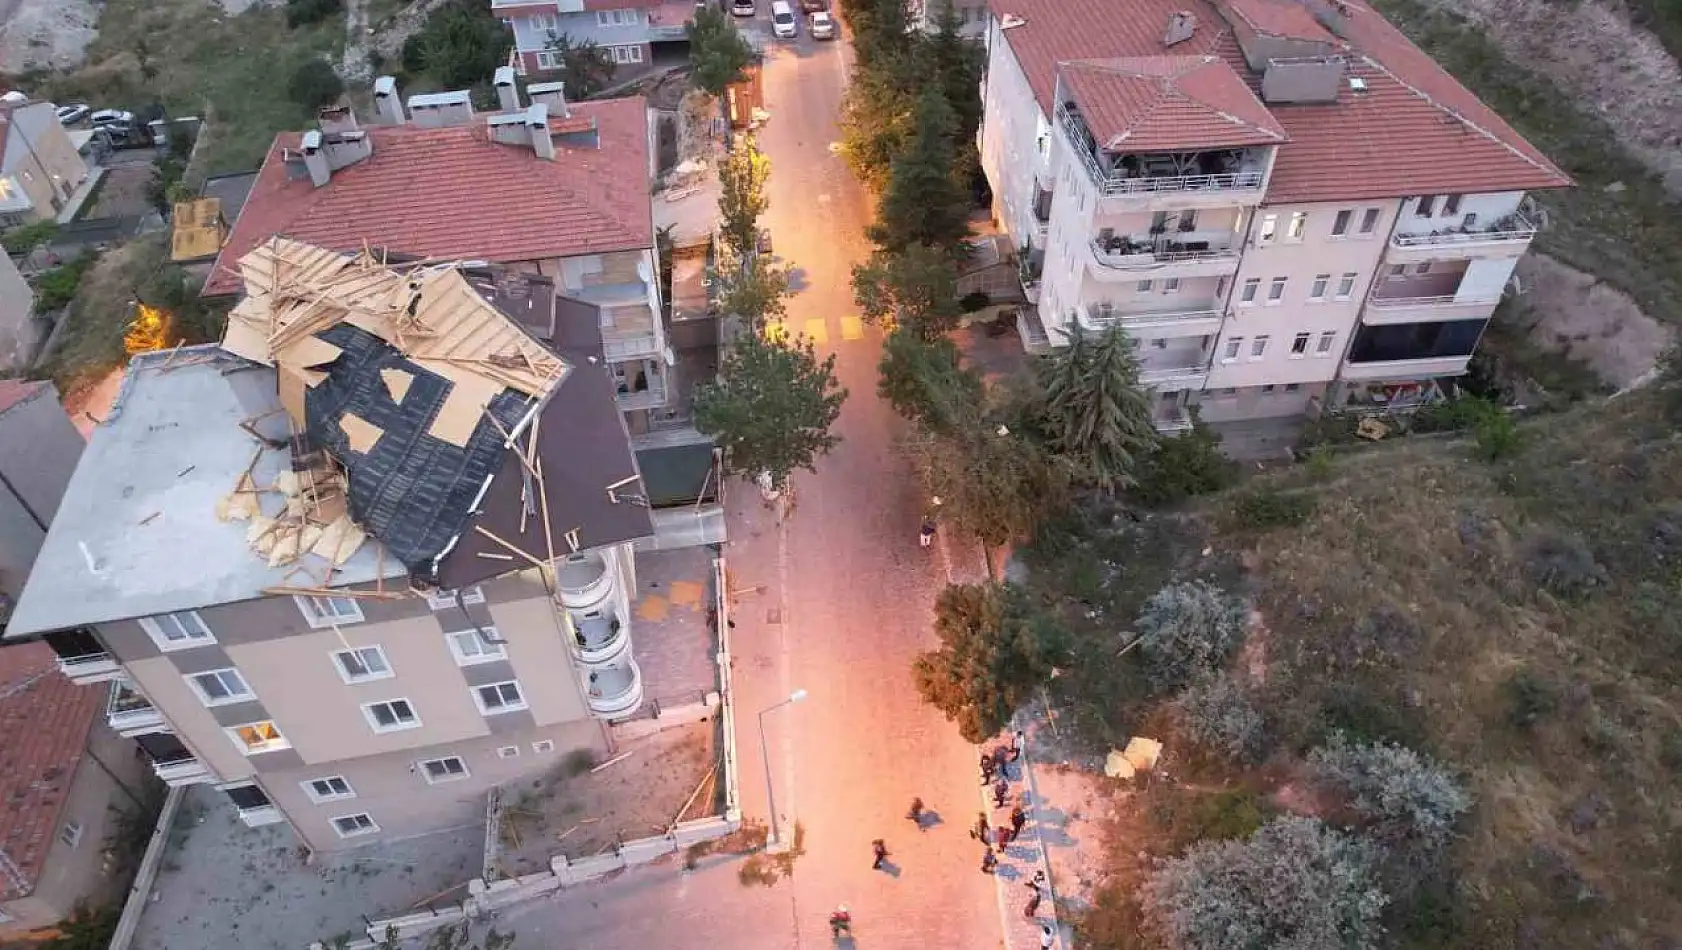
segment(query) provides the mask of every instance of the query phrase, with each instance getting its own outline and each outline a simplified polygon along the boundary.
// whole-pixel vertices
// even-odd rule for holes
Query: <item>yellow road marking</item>
[[[789,332],[786,324],[778,321],[769,321],[765,326],[763,332],[764,339],[772,343],[782,342],[788,338]]]
[[[824,344],[828,342],[827,321],[821,318],[813,318],[805,321],[804,328],[805,335],[815,344]]]
[[[854,316],[841,317],[841,335],[843,340],[860,340],[863,336],[863,325],[862,318]]]

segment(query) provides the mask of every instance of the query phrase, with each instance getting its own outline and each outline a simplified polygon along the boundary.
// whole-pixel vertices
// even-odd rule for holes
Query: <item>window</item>
[[[222,789],[232,804],[242,812],[254,811],[273,807],[273,803],[259,785],[248,783],[226,787]]]
[[[1356,272],[1346,272],[1341,275],[1337,288],[1334,299],[1341,300],[1347,300],[1351,298],[1357,276]]]
[[[216,640],[196,611],[184,611],[140,619],[140,623],[162,651],[173,651],[208,644],[214,644]]]
[[[1153,348],[1160,350],[1166,350],[1168,342],[1166,338],[1153,338],[1150,342]]]
[[[364,619],[360,605],[354,598],[326,596],[294,596],[295,601],[310,627],[314,629],[328,628],[344,624],[358,623]]]
[[[1405,277],[1406,271],[1406,266],[1402,264],[1394,264],[1389,267],[1387,276],[1391,279],[1397,279]]]
[[[1283,391],[1287,393],[1295,393],[1300,391],[1303,385],[1299,383],[1290,383],[1283,386]]]
[[[1217,390],[1216,395],[1219,397],[1235,397],[1237,393],[1237,387],[1228,387]]]
[[[1416,216],[1423,218],[1432,218],[1435,199],[1435,195],[1426,195],[1419,198],[1416,205]]]
[[[1169,294],[1179,293],[1180,288],[1180,279],[1176,277],[1172,278],[1165,278],[1163,281],[1163,294]]]
[[[1344,209],[1337,212],[1331,231],[1331,237],[1341,237],[1346,235],[1352,222],[1353,210]]]
[[[420,765],[424,776],[429,784],[436,784],[463,779],[469,777],[469,772],[463,760],[458,756],[449,756],[441,758],[422,761]]]
[[[1253,305],[1260,285],[1260,277],[1246,278],[1242,286],[1240,298],[1240,306],[1246,306]]]
[[[1415,275],[1420,275],[1429,274],[1431,267],[1431,262],[1427,261],[1416,263],[1414,270]]]
[[[214,706],[255,699],[254,694],[237,669],[225,668],[190,675],[186,677],[205,706]]]
[[[228,728],[226,732],[242,753],[248,756],[291,748],[290,743],[278,729],[272,721],[267,720]]]
[[[534,754],[548,754],[553,752],[555,748],[553,740],[547,739],[535,741],[531,744]]]
[[[1154,280],[1142,280],[1137,282],[1135,290],[1137,294],[1147,294],[1151,292],[1154,286]]]
[[[1445,196],[1442,208],[1442,215],[1446,217],[1451,217],[1459,213],[1459,209],[1461,204],[1462,196],[1458,194],[1454,194]]]
[[[559,51],[551,50],[541,50],[534,53],[535,60],[539,69],[548,71],[562,69],[564,61],[562,55]]]
[[[630,64],[643,62],[643,47],[639,45],[628,45],[624,46],[609,46],[608,51],[615,64]]]
[[[1316,346],[1316,356],[1324,356],[1330,354],[1334,340],[1336,335],[1335,331],[1325,331],[1321,333]]]
[[[1168,224],[1170,213],[1165,211],[1158,211],[1153,214],[1152,221],[1150,227],[1150,232],[1154,234],[1163,233],[1166,229]]]
[[[357,814],[336,817],[331,820],[335,830],[341,838],[348,838],[379,832],[378,826],[366,812]]]
[[[486,627],[483,634],[478,630],[473,630],[451,633],[447,637],[451,652],[460,667],[499,660],[506,657],[506,646],[501,641],[494,627]]]
[[[634,9],[622,9],[618,10],[597,11],[598,27],[620,27],[637,25],[640,21],[639,11]]]
[[[520,753],[520,747],[516,745],[510,745],[497,748],[497,753],[498,757],[504,759],[510,759],[519,757]]]
[[[1243,344],[1243,337],[1230,337],[1225,343],[1222,358],[1223,362],[1232,362],[1237,360]]]
[[[1276,387],[1274,384],[1266,384],[1259,387],[1260,393],[1266,395],[1275,393]]]
[[[1307,212],[1292,212],[1287,231],[1287,241],[1301,242],[1305,237]]]
[[[1277,214],[1270,213],[1263,216],[1257,239],[1258,244],[1266,244],[1273,242],[1277,228]]]
[[[1359,230],[1362,235],[1370,235],[1375,231],[1380,215],[1380,209],[1376,208],[1369,208],[1364,211]]]
[[[1258,335],[1253,340],[1251,345],[1250,356],[1250,360],[1257,360],[1264,357],[1270,339],[1268,335]]]
[[[527,709],[526,704],[517,681],[507,681],[476,687],[474,691],[475,699],[483,715],[493,715]]]
[[[311,799],[318,804],[334,801],[355,798],[357,793],[343,776],[329,776],[300,783]]]
[[[352,684],[389,678],[394,675],[382,647],[376,645],[333,652],[335,665],[344,681]]]
[[[367,720],[376,733],[392,732],[419,727],[421,723],[411,703],[406,699],[394,699],[363,704],[362,709]]]
[[[530,17],[529,20],[532,29],[541,32],[554,32],[557,28],[557,17],[553,14],[537,14]]]
[[[460,603],[464,605],[484,604],[487,600],[481,586],[476,585],[458,591],[441,589],[430,591],[425,595],[430,609],[437,611],[456,608],[458,592],[460,597]]]
[[[58,835],[58,840],[68,847],[73,849],[78,846],[83,834],[83,828],[79,823],[72,821],[62,826]]]
[[[1287,282],[1287,277],[1276,277],[1271,280],[1267,298],[1266,305],[1271,306],[1278,305],[1282,300],[1285,290]]]
[[[1294,335],[1290,351],[1290,354],[1293,358],[1302,356],[1306,354],[1311,334],[1307,332],[1301,332]]]
[[[1312,301],[1320,301],[1324,299],[1330,280],[1331,274],[1320,274],[1315,276],[1311,286],[1311,290],[1308,299]]]

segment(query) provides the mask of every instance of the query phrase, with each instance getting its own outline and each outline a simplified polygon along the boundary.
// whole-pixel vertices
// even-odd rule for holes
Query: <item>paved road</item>
[[[584,888],[508,916],[527,946],[729,947],[744,950],[830,946],[826,915],[840,901],[853,908],[859,948],[997,948],[1003,944],[995,880],[979,872],[980,847],[966,836],[979,807],[973,751],[942,716],[922,704],[910,683],[910,659],[930,644],[931,599],[950,569],[943,552],[920,549],[916,542],[921,498],[894,444],[903,426],[875,392],[880,336],[858,324],[850,290],[850,267],[869,252],[862,236],[870,203],[831,148],[847,70],[844,44],[813,44],[803,33],[798,42],[771,42],[764,77],[771,120],[759,138],[773,165],[768,220],[778,254],[796,268],[798,292],[789,306],[789,329],[812,336],[821,352],[838,354],[838,375],[851,394],[837,427],[845,442],[811,474],[798,475],[796,511],[779,527],[751,489],[738,483],[731,498],[729,555],[734,589],[761,588],[737,600],[734,651],[745,814],[763,821],[769,813],[766,763],[760,752],[757,712],[802,688],[810,698],[766,715],[769,781],[785,837],[798,822],[806,847],[791,879],[768,889],[740,885],[733,862],[686,875],[673,866],[644,869],[598,889]],[[903,816],[911,797],[920,795],[944,823],[919,834]],[[889,843],[893,873],[870,871],[870,841],[881,836]]]

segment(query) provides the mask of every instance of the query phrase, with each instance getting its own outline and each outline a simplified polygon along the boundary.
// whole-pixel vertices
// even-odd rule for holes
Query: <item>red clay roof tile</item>
[[[1097,142],[1108,151],[1146,151],[1275,144],[1284,140],[1285,132],[1237,73],[1220,56],[1180,56],[1175,55],[1064,62],[1061,74],[1065,89],[1072,94]]]
[[[599,138],[599,149],[557,141],[555,161],[538,158],[530,148],[490,142],[482,120],[451,128],[371,127],[373,151],[369,159],[336,171],[328,184],[317,189],[307,178],[291,180],[280,154],[299,145],[300,133],[284,133],[276,139],[203,291],[207,295],[234,293],[242,286],[234,262],[276,233],[338,251],[354,251],[366,245],[426,258],[475,259],[504,263],[539,260],[650,247],[654,244],[649,176],[648,126],[645,99],[635,97],[572,104],[570,117],[550,120],[556,133],[582,132],[593,119]]]

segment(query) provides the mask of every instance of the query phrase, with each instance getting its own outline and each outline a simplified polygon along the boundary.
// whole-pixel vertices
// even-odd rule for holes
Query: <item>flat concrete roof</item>
[[[108,417],[94,429],[6,631],[10,637],[255,599],[265,587],[282,585],[291,565],[273,568],[247,545],[247,521],[219,521],[215,509],[250,464],[260,445],[239,423],[280,408],[274,371],[236,359],[210,344],[135,356]],[[376,543],[371,537],[334,575],[334,587],[374,581],[379,560]],[[252,474],[257,485],[269,486],[290,462],[290,449],[264,449]],[[254,426],[267,437],[286,436],[286,415],[276,412]],[[260,495],[265,515],[278,514],[283,500],[273,492]],[[385,559],[386,577],[402,576],[406,571],[394,557]]]

